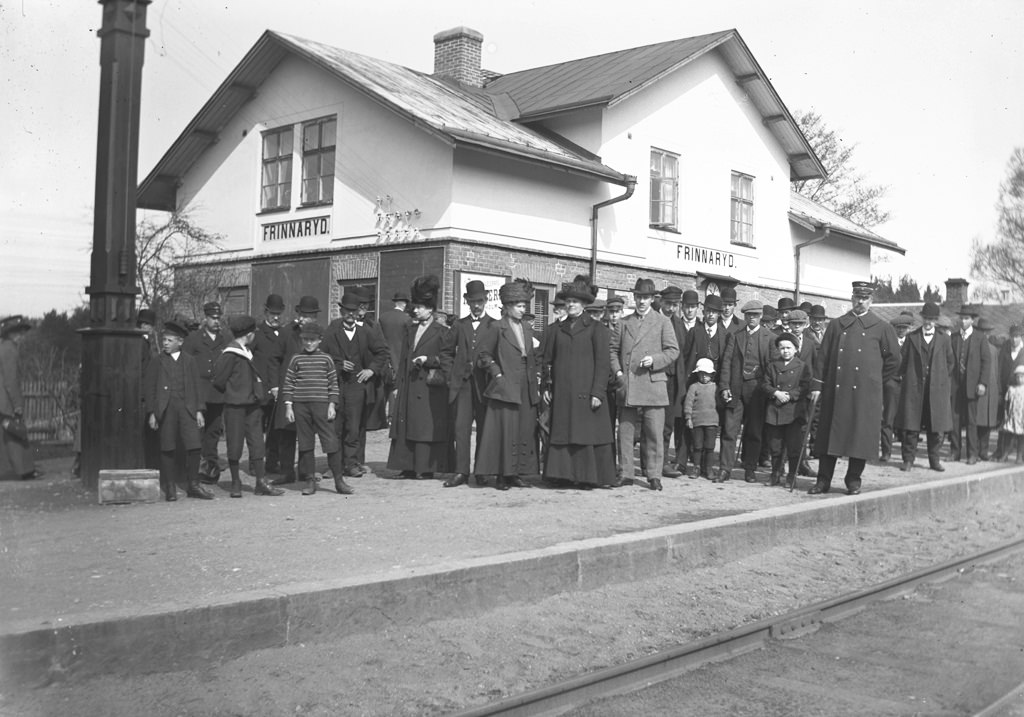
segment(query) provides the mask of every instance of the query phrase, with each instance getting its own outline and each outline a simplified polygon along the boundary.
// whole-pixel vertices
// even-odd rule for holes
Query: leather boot
[[[498,475],[495,482],[495,488],[500,491],[505,491],[509,490],[509,486],[507,484],[504,476]]]
[[[817,478],[818,474],[816,470],[812,467],[810,465],[805,457],[800,463],[798,469],[799,475],[813,478]]]
[[[190,475],[186,493],[188,497],[206,500],[211,500],[215,497],[205,489],[200,483],[197,475]]]
[[[238,462],[229,462],[229,469],[231,477],[230,498],[242,498],[242,491],[239,470],[239,466]]]
[[[282,476],[271,481],[270,484],[275,486],[295,483],[297,480],[294,470],[289,470],[286,474]]]
[[[350,495],[354,493],[354,489],[346,483],[343,477],[335,476],[334,483],[337,493],[344,495]]]
[[[250,468],[253,472],[256,478],[256,482],[254,488],[254,495],[261,496],[280,496],[284,494],[284,490],[272,487],[266,480],[266,471],[264,461],[260,460],[250,461]]]
[[[313,495],[316,493],[317,487],[317,480],[315,475],[310,475],[307,480],[307,485],[301,492],[302,496]]]
[[[771,458],[771,471],[768,484],[770,486],[776,486],[780,485],[782,457],[781,455],[773,455]]]
[[[997,447],[991,459],[996,462],[1001,462],[1005,459],[1007,451],[1007,433],[1003,431],[999,431],[997,435]]]

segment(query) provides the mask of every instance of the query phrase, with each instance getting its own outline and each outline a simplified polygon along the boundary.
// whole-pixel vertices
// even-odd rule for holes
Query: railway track
[[[791,612],[612,667],[580,675],[554,685],[516,695],[478,707],[455,713],[455,717],[487,717],[499,715],[508,717],[558,715],[593,701],[642,689],[674,678],[708,664],[728,660],[762,648],[776,641],[812,633],[822,624],[835,622],[860,612],[873,603],[911,592],[924,583],[936,583],[984,564],[994,562],[1024,549],[1024,539],[1017,539],[980,552],[916,571],[865,589],[797,609]],[[991,717],[1024,714],[1024,682],[979,713],[977,717]]]

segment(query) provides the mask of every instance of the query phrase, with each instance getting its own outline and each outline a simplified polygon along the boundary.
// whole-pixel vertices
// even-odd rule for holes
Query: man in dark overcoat
[[[224,431],[223,420],[224,396],[212,383],[213,370],[216,359],[233,338],[221,325],[222,309],[218,302],[208,302],[203,306],[204,316],[202,322],[185,340],[182,350],[194,358],[199,369],[203,398],[206,408],[204,413],[205,423],[202,432],[202,443],[200,457],[199,478],[203,483],[216,484],[221,471],[218,454],[218,445]]]
[[[678,359],[665,371],[668,378],[668,389],[671,402],[666,410],[665,423],[663,434],[663,455],[668,456],[669,443],[675,437],[676,461],[673,463],[666,460],[663,472],[663,477],[676,478],[686,471],[687,458],[682,433],[685,426],[682,413],[682,404],[687,385],[687,376],[682,374],[684,367]],[[684,345],[687,331],[680,316],[680,304],[683,294],[682,288],[670,285],[660,291],[661,306],[660,310],[671,322],[680,348]]]
[[[742,330],[728,333],[725,350],[718,381],[719,393],[725,406],[721,450],[719,482],[730,479],[736,456],[736,444],[742,426],[743,444],[743,465],[746,482],[755,482],[755,471],[761,449],[765,412],[766,396],[760,386],[772,358],[772,342],[775,337],[771,332],[761,326],[762,306],[758,301],[749,301],[741,307],[747,326]]]
[[[388,404],[387,415],[389,423],[393,420],[394,412],[396,380],[396,370],[400,355],[403,338],[407,327],[412,323],[412,319],[407,310],[409,298],[407,292],[399,290],[394,293],[392,298],[393,308],[389,310],[381,312],[378,318],[378,323],[383,334],[389,350],[389,360],[383,379],[385,389],[388,393]]]
[[[880,435],[881,457],[881,462],[887,462],[891,457],[894,435],[893,430],[900,390],[901,375],[898,373],[883,386],[883,418]],[[907,336],[914,323],[912,314],[904,312],[889,321],[896,332],[898,342],[901,352]]]
[[[950,438],[951,460],[960,461],[962,456],[962,433],[965,428],[967,435],[967,464],[977,464],[979,452],[977,429],[978,423],[977,411],[979,398],[985,396],[990,369],[991,355],[983,332],[974,330],[973,324],[978,314],[971,305],[963,305],[959,310],[960,330],[952,334],[952,348],[956,362],[951,389],[953,416],[953,424]]]
[[[481,337],[489,331],[497,320],[484,312],[488,295],[483,281],[473,280],[467,283],[463,297],[471,313],[454,321],[455,351],[452,372],[449,383],[450,414],[453,420],[453,434],[455,454],[454,476],[444,483],[444,487],[454,487],[467,483],[471,470],[471,443],[473,422],[476,424],[477,451],[487,402],[482,394],[487,384],[487,373],[477,366],[478,350]],[[480,483],[482,479],[478,476],[476,480]]]
[[[952,428],[952,414],[950,400],[950,388],[955,362],[949,337],[935,329],[940,313],[938,305],[932,302],[926,302],[921,312],[923,327],[908,334],[903,344],[899,372],[899,389],[894,425],[902,434],[902,471],[909,471],[913,466],[920,434],[925,431],[929,466],[936,471],[944,471],[939,458],[939,449],[942,435]]]
[[[277,294],[269,294],[266,298],[263,317],[257,325],[255,339],[251,347],[253,362],[259,375],[264,379],[266,390],[266,397],[261,408],[266,454],[265,469],[267,473],[276,473],[279,469],[279,451],[273,424],[273,420],[279,388],[279,376],[285,348],[284,330],[281,324],[285,305],[282,297]]]
[[[900,357],[895,331],[892,326],[870,311],[874,285],[865,281],[855,281],[853,287],[850,311],[830,323],[824,335],[812,390],[820,392],[821,412],[814,450],[819,460],[818,479],[809,494],[827,493],[830,489],[836,463],[840,456],[848,456],[849,462],[845,482],[848,494],[857,495],[861,488],[861,477],[867,460],[877,458],[883,403],[882,386],[898,370]]]

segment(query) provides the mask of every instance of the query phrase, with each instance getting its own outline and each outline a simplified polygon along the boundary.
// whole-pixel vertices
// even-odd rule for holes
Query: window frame
[[[755,176],[733,170],[730,177],[730,244],[752,248],[756,247],[754,232]],[[743,196],[743,185],[745,181],[749,186],[749,196]],[[745,208],[750,217],[743,217]],[[745,227],[747,236],[743,237]],[[737,195],[737,186],[741,188]]]
[[[333,204],[337,139],[337,115],[329,115],[306,121],[301,123],[301,135],[302,141],[301,154],[300,207],[325,206]],[[317,147],[307,150],[306,145],[307,128],[317,127]],[[315,176],[307,174],[307,159],[318,157],[318,172]],[[328,123],[333,123],[334,130],[330,145],[324,144],[324,125]],[[307,183],[316,180],[318,189],[317,197],[311,200],[307,198]],[[324,158],[329,152],[330,156],[329,162]],[[329,168],[329,173],[324,171]]]
[[[649,228],[679,233],[679,178],[680,155],[669,151],[652,146],[650,150],[650,166]],[[665,159],[671,159],[674,164],[674,176],[665,176]],[[671,188],[671,199],[664,199],[664,189],[667,184]],[[666,209],[670,210],[672,215],[669,221],[665,221]],[[660,162],[657,171],[654,166],[656,156]],[[655,221],[656,217],[662,221]]]
[[[294,125],[286,125],[261,132],[260,205],[260,213],[268,213],[286,211],[291,210],[291,201],[294,161]],[[286,154],[280,151],[281,142],[278,138],[278,153],[271,157],[266,155],[267,139],[272,136],[279,136],[287,133],[291,135],[290,148]],[[275,165],[276,177],[277,181],[272,184],[267,183],[267,173],[270,165]],[[272,186],[276,188],[276,201],[271,204],[266,201],[267,189]],[[287,181],[281,181],[281,169],[283,165],[287,166]]]

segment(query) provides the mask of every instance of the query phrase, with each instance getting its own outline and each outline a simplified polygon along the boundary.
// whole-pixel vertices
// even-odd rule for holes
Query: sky
[[[281,31],[430,72],[433,64],[433,34],[463,24],[484,34],[483,67],[500,73],[732,28],[739,32],[790,111],[814,109],[855,148],[854,164],[870,181],[890,187],[882,204],[894,217],[873,230],[907,249],[907,256],[879,255],[877,275],[912,275],[922,287],[953,277],[969,278],[969,248],[973,238],[994,239],[997,191],[1013,148],[1024,144],[1024,3],[1017,0],[846,0],[839,2],[792,0],[720,0],[700,3],[659,0],[620,2],[446,0],[360,3],[319,0],[155,0],[148,8],[140,135],[139,180],[143,179],[212,93],[267,28]],[[87,300],[96,160],[101,6],[88,0],[0,0],[0,124],[6,136],[0,155],[0,316],[71,309]]]

